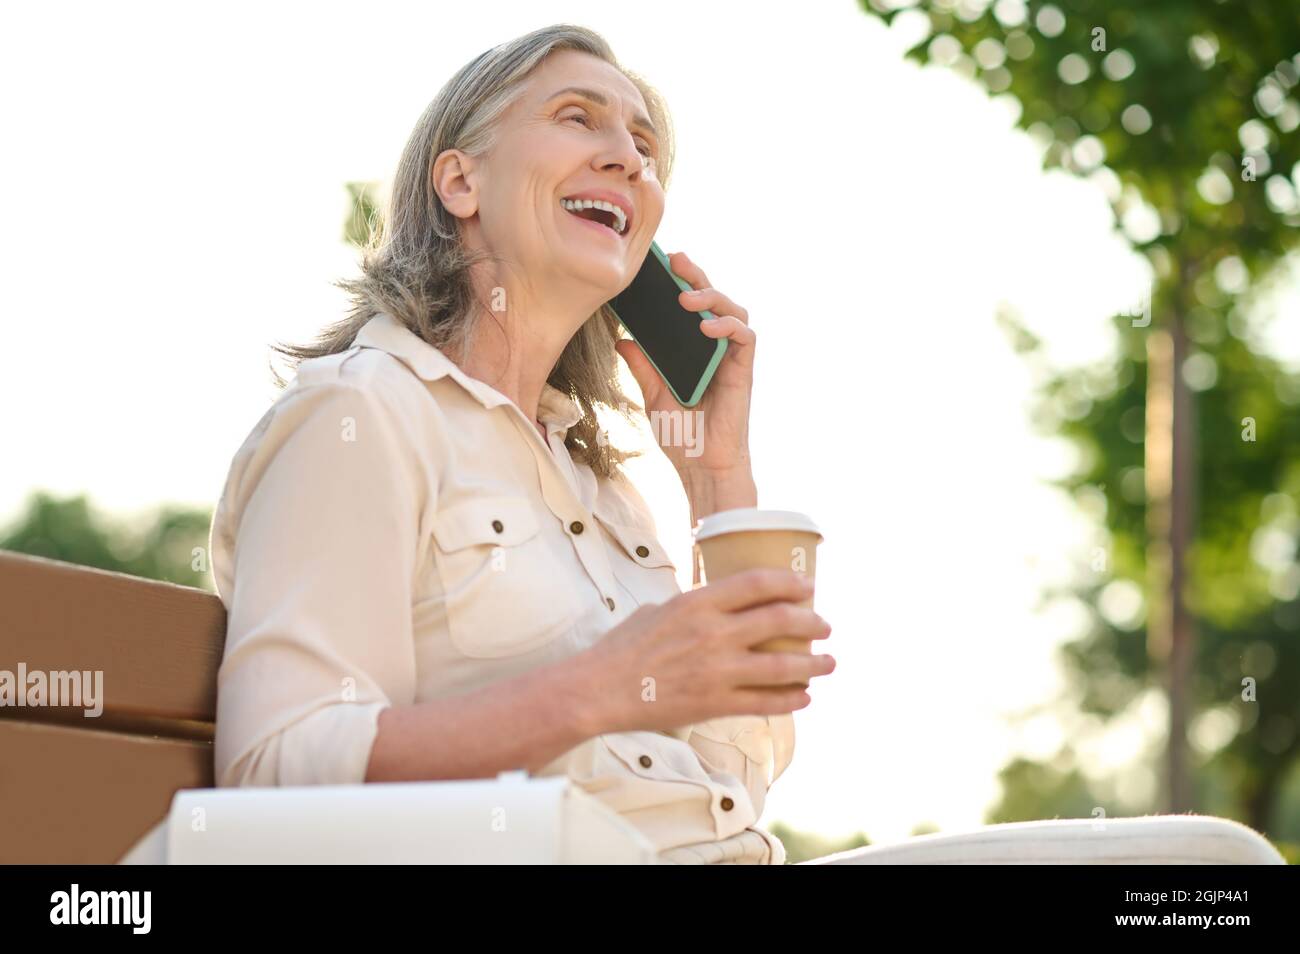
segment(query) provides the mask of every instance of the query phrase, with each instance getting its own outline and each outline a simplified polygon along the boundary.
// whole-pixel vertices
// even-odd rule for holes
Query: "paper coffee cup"
[[[695,559],[700,560],[701,578],[704,582],[715,582],[733,574],[756,568],[792,569],[815,579],[817,546],[825,538],[809,515],[795,511],[737,508],[708,515],[699,521],[694,532]],[[777,636],[752,646],[755,651],[812,653],[812,640],[798,637]],[[813,608],[813,596],[796,603],[808,608]],[[799,682],[789,686],[808,689],[808,682]]]

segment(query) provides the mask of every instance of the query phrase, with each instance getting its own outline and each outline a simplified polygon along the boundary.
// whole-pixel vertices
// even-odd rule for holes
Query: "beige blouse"
[[[219,674],[214,768],[217,786],[363,783],[381,709],[464,693],[588,649],[641,604],[665,602],[680,592],[673,561],[659,541],[652,512],[630,481],[601,479],[571,456],[563,439],[582,413],[574,400],[547,384],[538,413],[548,440],[510,399],[460,368],[393,318],[382,313],[363,326],[350,350],[307,361],[237,450],[213,518],[210,546],[216,587],[228,613],[228,634]],[[792,761],[794,718],[785,715],[717,718],[676,730],[611,732],[582,742],[536,774],[567,776],[646,834],[666,862],[784,863],[785,850],[777,838],[757,826],[768,788]]]

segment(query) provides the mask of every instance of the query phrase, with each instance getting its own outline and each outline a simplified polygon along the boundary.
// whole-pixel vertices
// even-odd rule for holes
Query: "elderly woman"
[[[366,252],[361,279],[339,283],[353,294],[351,314],[311,347],[279,349],[296,360],[296,376],[235,455],[211,528],[214,577],[228,612],[228,635],[219,680],[215,768],[218,786],[483,778],[521,767],[536,775],[566,775],[645,833],[667,861],[783,862],[781,841],[756,826],[768,787],[793,756],[793,711],[810,704],[807,690],[787,687],[833,671],[830,655],[752,652],[749,646],[780,634],[820,640],[831,629],[804,601],[807,578],[793,571],[753,571],[683,594],[649,508],[619,466],[631,455],[612,446],[595,412],[682,411],[634,342],[621,339],[607,302],[629,285],[644,260],[663,214],[672,145],[667,113],[654,89],[620,67],[603,39],[588,30],[559,25],[484,52],[456,74],[422,115],[399,162],[388,213]],[[713,311],[700,330],[731,343],[700,406],[699,454],[663,443],[689,498],[692,521],[719,510],[757,505],[746,442],[755,340],[744,309],[712,286],[699,265],[676,253],[671,266],[697,290],[680,296],[685,309]],[[642,387],[644,409],[617,387],[620,354]]]
[[[371,237],[360,279],[339,283],[354,296],[351,313],[310,346],[281,348],[296,364],[296,378],[253,429],[235,455],[210,531],[214,577],[229,617],[218,688],[214,776],[219,787],[481,778],[514,769],[567,777],[646,834],[663,862],[782,864],[785,848],[757,824],[769,787],[792,761],[794,711],[811,703],[802,685],[835,669],[829,654],[753,653],[751,646],[778,635],[824,639],[830,626],[803,603],[811,593],[800,573],[773,570],[742,573],[683,594],[647,504],[620,468],[630,454],[611,445],[595,412],[682,411],[634,342],[622,339],[607,302],[632,283],[660,223],[673,150],[667,112],[654,89],[619,65],[603,39],[586,29],[557,25],[495,47],[461,69],[426,109],[404,150],[384,221]],[[812,863],[1070,861],[1282,862],[1276,850],[1251,830],[1224,819],[1174,817],[1029,822],[842,853]],[[661,440],[689,498],[692,519],[758,502],[746,446],[755,339],[744,309],[714,287],[695,262],[676,253],[672,269],[695,288],[680,298],[685,309],[713,311],[700,332],[731,342],[700,406],[699,454]],[[616,382],[620,355],[641,387],[644,408],[627,398]]]

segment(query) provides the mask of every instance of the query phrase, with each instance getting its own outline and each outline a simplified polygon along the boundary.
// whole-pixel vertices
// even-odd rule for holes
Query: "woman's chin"
[[[625,255],[622,249],[615,249],[607,251],[572,249],[555,264],[565,273],[580,276],[585,283],[597,285],[602,288],[610,288],[610,298],[628,283],[625,279],[627,266]]]

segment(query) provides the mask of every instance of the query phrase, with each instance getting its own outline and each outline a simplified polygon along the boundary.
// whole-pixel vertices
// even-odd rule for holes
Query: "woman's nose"
[[[630,134],[625,131],[598,157],[598,168],[603,171],[616,166],[629,175],[638,174],[643,170],[645,156],[636,148],[636,142]]]

